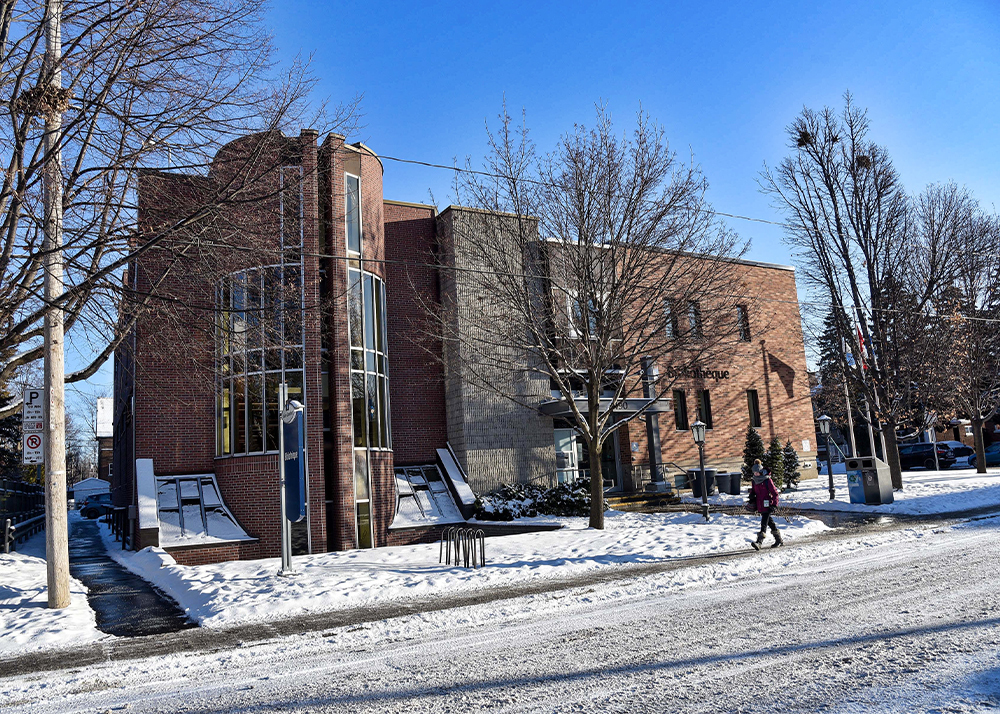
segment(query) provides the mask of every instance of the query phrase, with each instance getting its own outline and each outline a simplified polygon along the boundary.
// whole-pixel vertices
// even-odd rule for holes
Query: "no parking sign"
[[[26,388],[23,394],[22,419],[22,463],[27,464],[44,464],[43,436],[44,428],[44,390],[37,388]]]

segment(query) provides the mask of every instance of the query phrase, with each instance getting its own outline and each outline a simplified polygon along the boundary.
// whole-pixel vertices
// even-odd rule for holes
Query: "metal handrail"
[[[20,521],[15,521],[11,518],[4,519],[3,538],[3,543],[4,553],[9,554],[17,543],[33,535],[44,528],[45,524],[45,513],[40,514]]]

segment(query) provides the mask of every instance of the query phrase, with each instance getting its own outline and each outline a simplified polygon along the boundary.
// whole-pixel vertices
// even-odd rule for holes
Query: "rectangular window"
[[[672,391],[675,420],[675,428],[679,431],[685,431],[689,430],[688,415],[686,401],[686,393],[682,390],[674,390]]]
[[[690,340],[698,340],[701,338],[702,328],[701,322],[700,307],[698,303],[693,301],[688,301],[688,323]]]
[[[595,298],[589,298],[586,302],[586,310],[583,301],[579,296],[571,296],[570,303],[571,334],[580,337],[586,335],[592,339],[597,337],[599,333],[598,326],[599,309]]]
[[[675,339],[679,333],[679,327],[677,319],[677,315],[671,300],[664,300],[665,324],[665,330],[667,339]]]
[[[364,279],[364,333],[365,347],[370,350],[375,348],[375,322],[373,281],[371,275],[366,275]]]
[[[380,442],[380,436],[381,432],[379,422],[380,410],[378,398],[377,381],[377,375],[369,373],[366,378],[367,390],[366,399],[367,397],[368,422],[369,446],[377,448],[383,446]]]
[[[346,175],[345,180],[346,207],[345,220],[347,235],[347,243],[348,253],[361,254],[361,203],[359,180],[356,176]]]
[[[289,400],[295,400],[305,405],[304,389],[303,386],[303,373],[299,371],[286,372],[285,378]]]
[[[281,377],[281,373],[267,373],[266,378],[266,398],[267,398],[265,419],[266,425],[266,443],[267,451],[277,451],[279,444],[279,421],[280,417],[279,392]]]
[[[351,375],[352,403],[352,409],[354,444],[357,448],[367,446],[366,433],[367,415],[365,393],[365,373],[353,371]]]
[[[253,374],[248,376],[248,407],[249,417],[248,452],[262,452],[264,448],[264,405],[263,384],[264,376],[260,374]]]
[[[710,396],[709,389],[698,390],[698,403],[697,408],[699,420],[705,423],[707,429],[713,429]]]
[[[220,385],[217,382],[216,397],[216,424],[217,428],[216,439],[216,454],[221,455],[226,452],[223,445],[224,433],[223,427],[224,421],[224,417],[223,406],[224,402],[223,391]]]
[[[348,304],[349,320],[350,342],[352,347],[359,347],[363,346],[362,289],[361,271],[351,270],[349,274],[349,289]]]
[[[219,453],[223,455],[227,455],[231,453],[232,444],[231,425],[231,383],[227,378],[223,383],[222,403],[221,440],[222,449]]]
[[[737,316],[737,323],[739,338],[742,341],[747,342],[751,342],[751,337],[749,317],[748,311],[746,306],[737,306],[736,310]]]
[[[246,406],[245,377],[238,377],[233,379],[233,393],[234,415],[233,421],[234,439],[233,453],[241,454],[246,452]]]
[[[381,410],[381,421],[380,425],[381,429],[380,436],[381,446],[387,448],[390,446],[389,431],[388,389],[387,380],[385,377],[380,375],[378,381],[379,402]]]
[[[762,426],[760,410],[758,391],[754,389],[747,389],[747,398],[750,421],[750,425],[755,428],[758,428]]]

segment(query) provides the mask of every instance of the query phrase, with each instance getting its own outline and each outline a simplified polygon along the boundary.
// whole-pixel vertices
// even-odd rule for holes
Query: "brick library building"
[[[149,171],[139,178],[139,221],[119,320],[127,338],[116,350],[112,490],[116,506],[134,506],[134,547],[161,546],[183,565],[278,556],[280,549],[278,450],[280,420],[279,385],[304,406],[307,516],[292,527],[295,554],[406,544],[435,539],[442,527],[472,518],[476,495],[515,481],[552,484],[577,478],[589,463],[556,393],[545,383],[514,401],[488,393],[464,378],[428,325],[428,316],[450,288],[440,266],[461,267],[461,253],[447,237],[471,210],[453,206],[439,213],[433,206],[384,199],[383,165],[375,151],[337,135],[304,131],[294,138],[275,132],[245,137],[221,148],[204,175]],[[768,295],[762,307],[736,309],[731,322],[740,339],[725,361],[682,370],[656,412],[639,416],[615,430],[602,451],[603,478],[608,492],[643,490],[651,480],[651,465],[697,466],[699,456],[689,428],[697,418],[708,424],[708,462],[717,468],[738,468],[748,425],[757,428],[765,442],[775,436],[796,446],[807,477],[816,473],[813,418],[794,272],[790,267],[737,260],[743,281]],[[663,374],[675,368],[663,364],[649,366]],[[698,320],[695,308],[681,319]]]

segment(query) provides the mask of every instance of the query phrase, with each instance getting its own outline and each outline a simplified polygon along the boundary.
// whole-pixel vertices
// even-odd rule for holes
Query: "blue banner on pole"
[[[282,422],[284,449],[282,456],[284,464],[285,496],[285,509],[287,519],[292,522],[302,521],[306,516],[306,494],[304,440],[304,409],[298,402],[290,401],[282,416]]]

